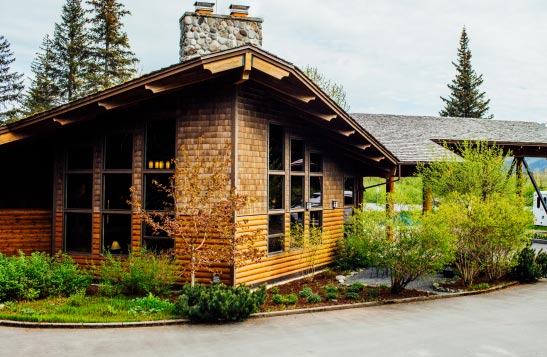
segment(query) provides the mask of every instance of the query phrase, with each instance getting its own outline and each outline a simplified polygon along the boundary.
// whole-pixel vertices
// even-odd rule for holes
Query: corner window
[[[285,229],[284,224],[284,214],[277,214],[273,215],[269,215],[268,222],[268,253],[281,252],[284,250],[284,233]]]
[[[285,243],[285,229],[284,224],[285,212],[285,173],[284,168],[285,156],[284,158],[285,135],[283,127],[273,124],[269,124],[269,131],[268,154],[269,159],[268,166],[269,170],[268,181],[268,208],[269,212],[268,221],[268,253],[272,253],[283,252]]]
[[[344,179],[344,206],[349,206],[353,207],[355,205],[356,187],[355,182],[355,178],[353,177],[348,177]]]

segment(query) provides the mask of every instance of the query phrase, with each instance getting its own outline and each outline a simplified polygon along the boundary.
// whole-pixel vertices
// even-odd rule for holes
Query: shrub
[[[156,313],[164,311],[169,311],[174,309],[174,304],[165,299],[162,299],[150,293],[146,297],[136,298],[131,300],[131,307],[129,310],[131,313],[144,315]]]
[[[272,296],[272,302],[277,305],[293,305],[297,303],[298,301],[298,296],[295,294],[290,294],[284,295],[280,294],[276,294]]]
[[[70,295],[88,286],[91,281],[91,277],[76,264],[73,261],[69,256],[59,253],[52,257],[44,253],[35,252],[27,256],[21,251],[18,256],[6,257],[0,253],[0,301],[14,299],[19,300],[23,299],[30,300],[49,296]]]
[[[367,291],[367,295],[371,298],[373,299],[377,297],[378,295],[378,290],[373,288],[374,289],[370,289]]]
[[[473,285],[472,288],[474,290],[481,290],[488,289],[490,286],[490,284],[485,282],[483,283],[481,283]]]
[[[516,264],[513,268],[513,276],[521,282],[526,283],[535,282],[543,277],[547,277],[547,253],[540,250],[540,252],[536,254],[535,250],[529,246],[521,250],[521,251],[518,255]]]
[[[305,288],[299,292],[299,296],[302,297],[308,298],[309,296],[313,294],[313,292],[311,288],[307,287]]]
[[[322,301],[321,297],[319,295],[312,293],[307,297],[307,301],[310,303],[318,303]]]
[[[284,304],[284,298],[282,294],[274,294],[272,297],[272,302],[277,305],[281,305]]]
[[[365,289],[365,284],[358,282],[354,282],[356,283],[353,283],[347,287],[347,291],[353,293],[357,293]]]
[[[134,294],[145,295],[151,293],[157,295],[165,294],[181,276],[179,268],[175,263],[169,253],[157,253],[143,249],[139,252],[130,252],[127,258],[113,257],[110,253],[106,252],[106,259],[103,261],[98,269],[98,275],[103,285],[100,290],[101,294],[111,296],[126,292]]]
[[[325,298],[328,300],[333,300],[338,298],[339,296],[339,291],[337,287],[333,285],[328,285],[324,287],[323,288],[325,292]]]
[[[346,299],[353,300],[358,300],[360,299],[360,295],[356,292],[351,291],[347,291],[344,296],[345,296]]]
[[[233,321],[240,321],[246,319],[250,314],[258,311],[260,306],[264,304],[267,295],[265,285],[252,292],[249,287],[242,285],[235,287],[228,287],[222,284],[216,284],[208,286],[198,284],[193,287],[187,284],[182,288],[182,294],[175,304],[175,313],[190,319],[192,322],[210,322]]]

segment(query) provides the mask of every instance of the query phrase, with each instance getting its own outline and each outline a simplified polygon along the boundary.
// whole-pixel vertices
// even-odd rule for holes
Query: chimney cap
[[[230,16],[245,17],[249,16],[248,15],[248,10],[250,7],[251,6],[243,5],[238,5],[232,4],[229,6],[230,12]]]
[[[213,14],[213,11],[215,3],[207,2],[202,2],[196,1],[194,4],[196,13],[201,14]]]
[[[214,7],[214,4],[216,3],[208,2],[202,2],[196,1],[194,4],[194,6],[199,7],[210,7],[210,8]]]

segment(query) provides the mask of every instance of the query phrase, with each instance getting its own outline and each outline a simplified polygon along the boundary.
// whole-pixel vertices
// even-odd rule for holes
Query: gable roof
[[[100,113],[121,108],[198,83],[205,82],[223,76],[231,76],[235,78],[234,84],[240,84],[248,80],[254,81],[272,92],[272,95],[288,104],[302,113],[304,120],[312,119],[313,123],[329,131],[331,139],[364,162],[385,172],[391,172],[397,165],[395,157],[315,84],[296,66],[266,51],[250,45],[246,45],[192,59],[151,73],[119,85],[52,109],[0,127],[0,147],[5,144],[38,135],[47,135],[60,129],[64,126],[95,119]]]
[[[483,141],[494,142],[498,145],[511,150],[517,155],[547,157],[547,129],[545,125],[533,122],[490,120],[484,119],[422,116],[411,116],[375,114],[353,113],[353,118],[395,156],[402,165],[411,165],[416,163],[433,161],[454,154],[443,147],[443,143],[453,144],[465,141]]]

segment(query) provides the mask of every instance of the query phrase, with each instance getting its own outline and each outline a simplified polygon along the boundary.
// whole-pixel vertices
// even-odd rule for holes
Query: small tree
[[[168,186],[156,185],[174,200],[174,210],[166,214],[143,211],[142,205],[136,198],[135,189],[132,188],[132,205],[148,225],[156,232],[165,232],[177,241],[177,255],[188,257],[188,268],[191,286],[195,285],[197,271],[204,268],[214,271],[214,265],[226,264],[235,269],[249,262],[254,263],[260,261],[264,252],[254,245],[260,235],[258,231],[243,231],[246,220],[235,220],[235,213],[245,207],[247,200],[246,196],[237,194],[235,187],[230,187],[230,171],[231,163],[229,146],[213,157],[203,154],[203,137],[201,137],[194,153],[190,154],[186,147],[182,146],[182,160],[174,160],[175,172]]]
[[[350,107],[346,100],[346,93],[342,85],[334,83],[319,72],[317,68],[308,65],[303,69],[306,76],[322,89],[327,95],[343,109],[346,111],[349,111]]]
[[[16,72],[12,72],[10,66],[15,60],[13,53],[10,49],[10,44],[7,39],[0,35],[0,125],[9,120],[14,120],[20,111],[14,106],[19,100],[24,87],[23,81],[22,79],[23,75]]]
[[[493,115],[487,115],[490,100],[485,98],[485,92],[480,92],[479,87],[483,82],[482,74],[477,76],[471,65],[471,52],[469,49],[469,40],[464,26],[461,35],[460,42],[460,46],[458,50],[458,63],[452,62],[457,72],[455,79],[448,86],[450,93],[448,99],[441,97],[445,105],[444,109],[440,111],[439,115],[444,116],[493,119]]]

